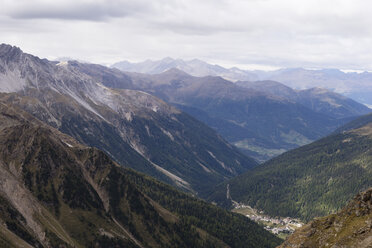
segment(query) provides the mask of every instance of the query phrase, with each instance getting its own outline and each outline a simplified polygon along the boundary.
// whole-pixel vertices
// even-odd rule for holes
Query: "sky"
[[[27,0],[0,0],[0,42],[18,46],[24,51],[45,58],[52,59],[67,57],[96,63],[109,64],[124,60],[137,62],[148,59],[159,59],[166,57],[189,59],[197,58],[229,67],[236,66],[246,69],[272,69],[288,67],[321,68],[337,68],[347,70],[372,70],[372,2],[367,0],[188,0]]]

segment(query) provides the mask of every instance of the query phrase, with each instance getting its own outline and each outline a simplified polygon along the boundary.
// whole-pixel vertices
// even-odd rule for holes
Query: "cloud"
[[[7,42],[18,46],[31,53],[46,57],[59,57],[68,56],[94,62],[110,63],[126,59],[137,61],[144,59],[158,59],[168,56],[189,59],[198,58],[230,65],[256,64],[279,67],[338,67],[342,69],[365,69],[372,70],[372,55],[369,50],[372,39],[372,31],[370,27],[372,16],[369,12],[372,3],[361,0],[331,0],[327,1],[315,0],[186,0],[49,0],[1,0],[0,19],[1,42]]]
[[[106,21],[111,18],[120,18],[148,11],[151,5],[148,5],[146,1],[124,1],[116,0],[94,1],[73,1],[69,0],[63,1],[44,1],[46,0],[26,1],[15,1],[8,8],[8,13],[11,18],[18,19],[50,19],[73,20],[102,21]]]

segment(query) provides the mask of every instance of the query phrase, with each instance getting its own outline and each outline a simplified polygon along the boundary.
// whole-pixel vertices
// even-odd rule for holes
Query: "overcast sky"
[[[26,52],[51,59],[62,57],[72,57],[92,62],[108,64],[123,60],[138,61],[149,59],[158,59],[168,56],[175,58],[191,59],[197,58],[227,66],[239,66],[245,68],[269,68],[286,67],[331,68],[372,70],[372,2],[367,0],[215,0],[39,0],[0,0],[0,43],[6,43],[18,46]]]

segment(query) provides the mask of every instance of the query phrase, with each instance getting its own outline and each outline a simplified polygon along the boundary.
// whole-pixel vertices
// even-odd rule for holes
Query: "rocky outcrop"
[[[338,248],[345,247],[368,248],[372,247],[372,187],[367,190],[360,193],[343,209],[339,212],[326,217],[316,219],[299,229],[284,242],[280,247],[283,248],[294,248],[329,247]]]

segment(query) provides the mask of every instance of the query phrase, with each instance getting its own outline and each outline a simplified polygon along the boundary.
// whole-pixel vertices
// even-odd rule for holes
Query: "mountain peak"
[[[170,63],[175,61],[176,60],[170,57],[166,57],[162,59],[161,62]]]
[[[171,68],[167,70],[160,74],[165,75],[171,75],[186,76],[190,76],[190,75],[183,71],[175,67]]]
[[[196,58],[191,60],[188,62],[197,63],[206,64],[206,62],[202,60]]]
[[[13,58],[17,56],[18,56],[23,53],[21,49],[19,47],[13,46],[6,44],[2,43],[1,45],[0,43],[0,57],[6,57]]]

